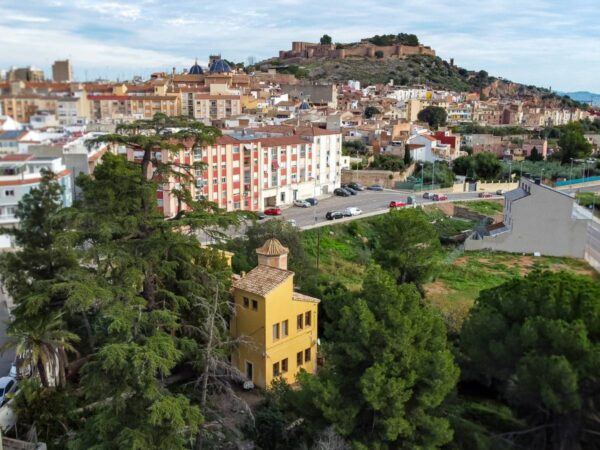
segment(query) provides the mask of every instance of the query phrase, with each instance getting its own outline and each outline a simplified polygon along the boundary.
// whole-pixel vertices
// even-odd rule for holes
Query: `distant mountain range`
[[[579,91],[575,92],[556,92],[560,95],[565,95],[569,96],[573,100],[586,103],[590,103],[596,106],[600,106],[600,94],[590,92],[586,91]]]

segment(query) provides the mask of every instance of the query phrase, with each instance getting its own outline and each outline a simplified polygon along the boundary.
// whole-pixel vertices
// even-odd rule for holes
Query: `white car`
[[[362,210],[356,207],[350,207],[345,209],[344,210],[343,212],[344,216],[356,216],[362,214]]]
[[[312,205],[308,202],[304,200],[294,200],[293,205],[294,203],[294,206],[306,208],[311,206]]]
[[[290,219],[286,221],[293,227],[297,227],[297,223],[295,219]]]
[[[14,377],[6,376],[0,378],[0,406],[5,404],[8,399],[8,395],[16,391],[17,385],[17,381]]]

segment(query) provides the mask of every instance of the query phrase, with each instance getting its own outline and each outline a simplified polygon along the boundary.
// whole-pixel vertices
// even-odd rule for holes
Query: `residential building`
[[[295,292],[293,282],[294,272],[287,270],[288,249],[276,239],[268,239],[264,245],[256,250],[258,257],[258,266],[246,274],[242,274],[231,284],[235,310],[230,324],[231,334],[239,342],[231,356],[232,365],[240,371],[248,381],[262,388],[268,388],[275,379],[281,378],[291,384],[296,383],[296,376],[301,369],[314,374],[317,368],[318,316],[318,299]]]
[[[18,219],[14,216],[19,202],[25,194],[29,193],[31,189],[37,187],[42,179],[42,173],[44,169],[52,171],[57,176],[57,181],[64,189],[62,200],[63,206],[72,206],[72,193],[70,172],[63,163],[61,157],[38,157],[28,154],[8,154],[0,159],[0,227],[10,227],[18,224]],[[11,242],[8,235],[0,235],[0,247],[11,247]]]
[[[70,82],[73,80],[73,76],[71,64],[69,60],[56,60],[52,66],[52,78],[54,82]]]
[[[182,114],[198,120],[216,120],[229,118],[242,114],[242,95],[224,95],[218,94],[214,95],[204,92],[181,92],[181,102]]]
[[[588,226],[591,226],[593,221],[591,213],[577,204],[575,198],[565,193],[542,184],[539,179],[533,180],[525,177],[520,181],[519,188],[505,193],[504,217],[503,222],[493,225],[482,231],[476,231],[465,243],[465,250],[492,250],[521,253],[538,253],[544,255],[583,258],[588,244]]]
[[[40,82],[44,81],[44,74],[43,70],[30,66],[31,67],[19,68],[14,68],[10,69],[7,73],[7,81],[27,81]]]

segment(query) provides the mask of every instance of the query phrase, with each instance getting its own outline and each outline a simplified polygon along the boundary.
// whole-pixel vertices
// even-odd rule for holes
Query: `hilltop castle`
[[[336,48],[336,44],[324,44],[304,42],[292,42],[292,49],[287,51],[283,50],[279,52],[279,60],[286,60],[296,58],[319,58],[342,59],[349,57],[359,57],[374,58],[378,56],[384,58],[403,58],[413,55],[421,55],[436,56],[435,51],[429,47],[420,44],[415,46],[400,44],[385,46],[379,46],[372,44],[368,39],[364,39],[359,43],[349,45],[343,48]]]

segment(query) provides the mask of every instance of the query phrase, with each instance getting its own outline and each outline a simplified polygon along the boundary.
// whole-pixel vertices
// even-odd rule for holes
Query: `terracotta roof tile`
[[[244,290],[264,297],[264,296],[277,287],[289,278],[293,276],[293,272],[264,265],[259,265],[244,276],[238,280],[234,281],[232,285],[234,288]]]
[[[266,241],[260,248],[256,249],[256,253],[261,255],[270,256],[276,256],[286,254],[290,253],[289,252],[288,248],[284,247],[277,239],[271,238]]]
[[[305,295],[297,292],[293,292],[293,300],[295,301],[299,301],[315,303],[320,303],[320,300],[316,298]]]

